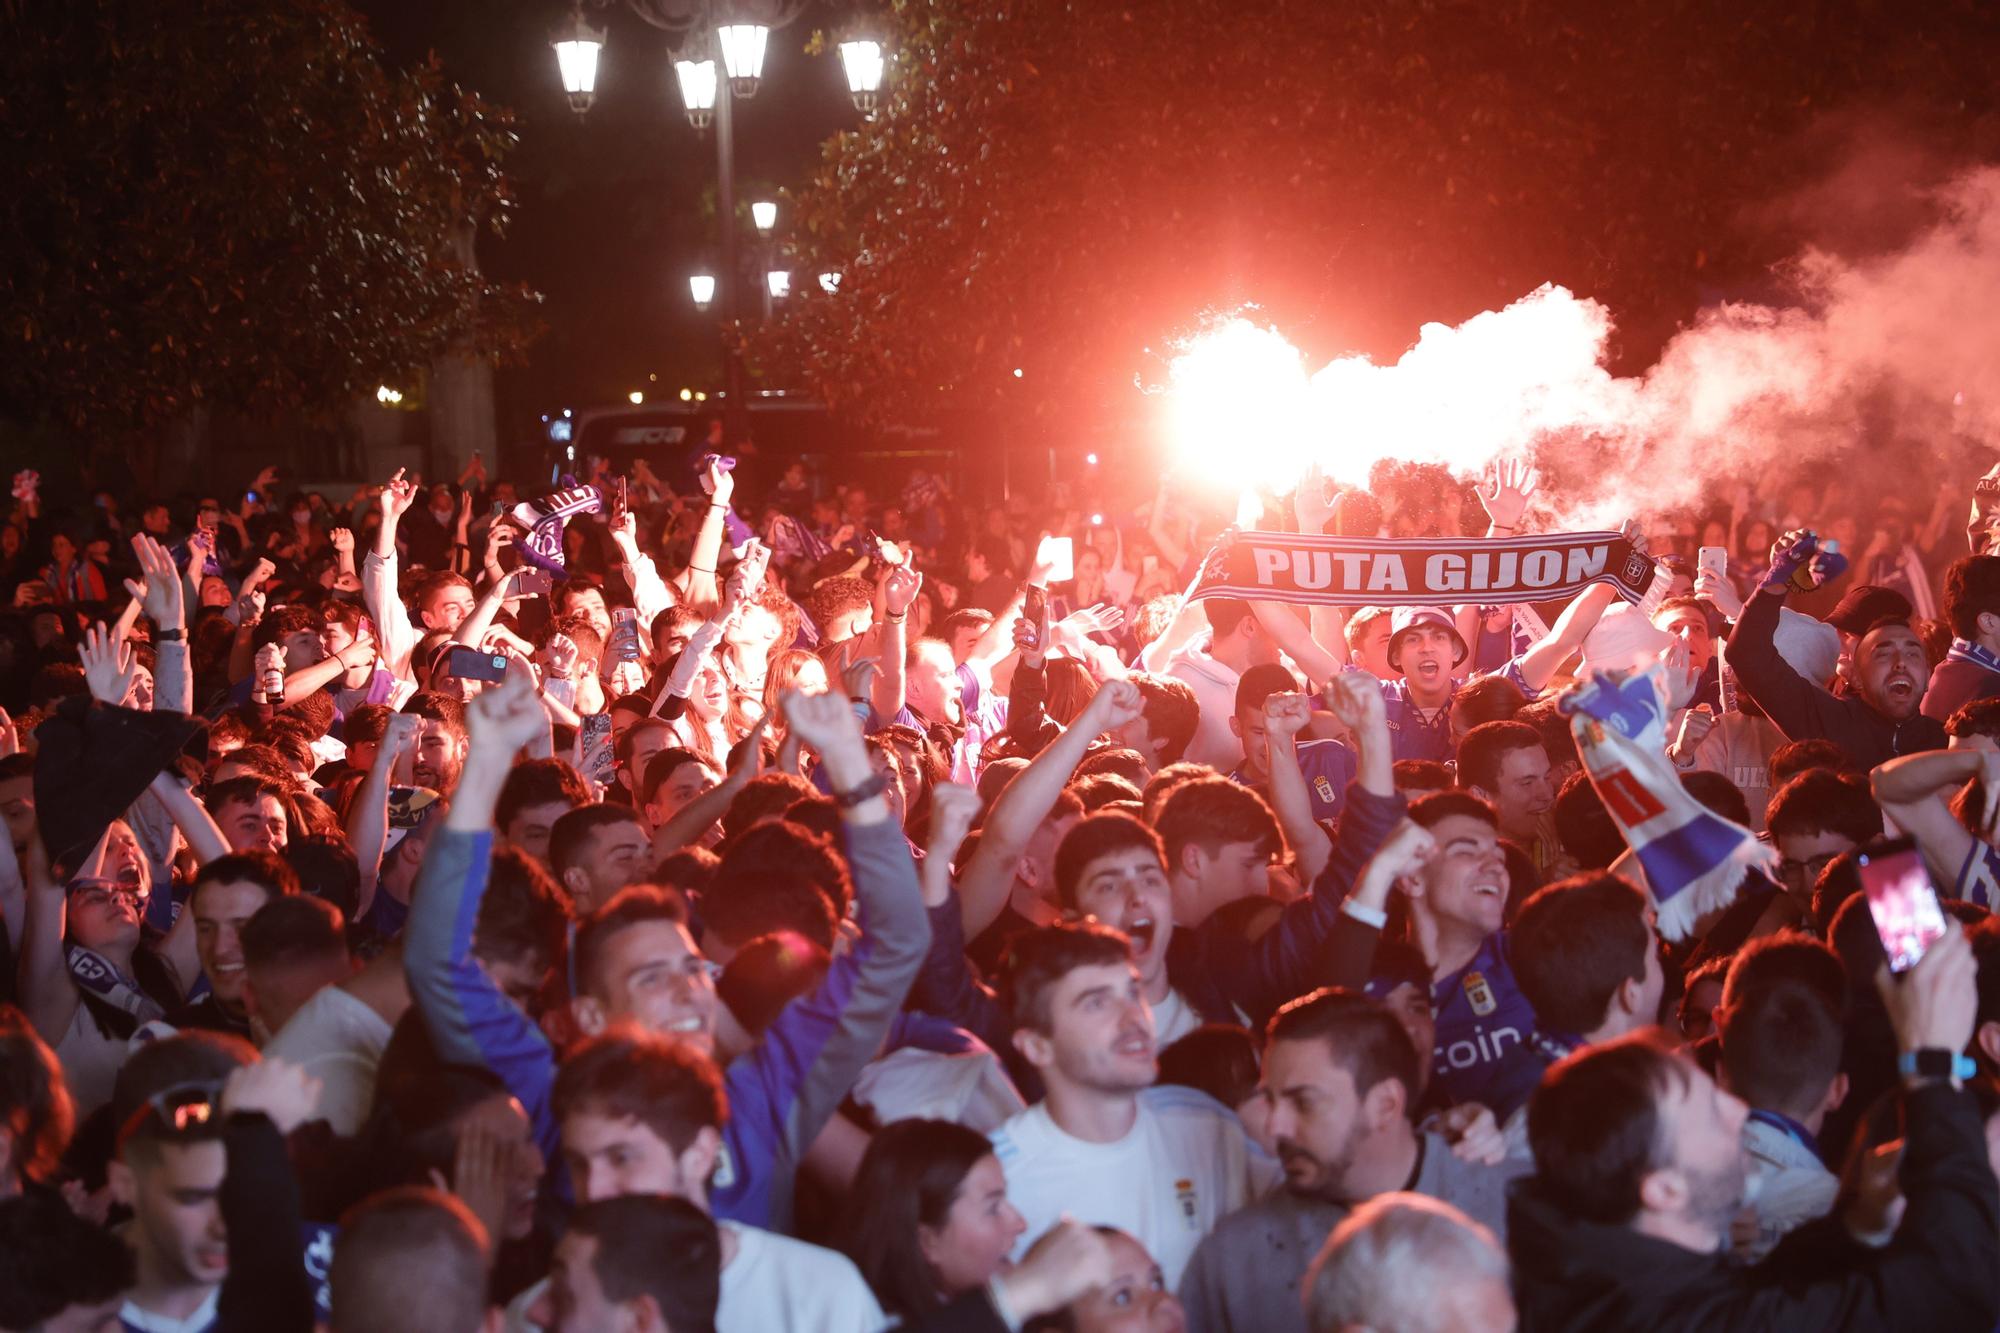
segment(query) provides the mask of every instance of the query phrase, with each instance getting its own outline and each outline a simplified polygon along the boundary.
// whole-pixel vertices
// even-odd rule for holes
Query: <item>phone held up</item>
[[[1914,842],[1904,838],[1873,850],[1857,853],[1857,866],[1870,914],[1892,971],[1899,973],[1914,967],[1931,945],[1944,936],[1950,925]]]
[[[446,674],[456,678],[493,683],[503,681],[506,675],[507,659],[505,655],[485,652],[473,647],[458,645],[450,649],[446,661]]]

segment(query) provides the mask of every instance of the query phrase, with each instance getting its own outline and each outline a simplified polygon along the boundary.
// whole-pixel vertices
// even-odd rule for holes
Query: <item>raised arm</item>
[[[1330,648],[1318,641],[1285,605],[1268,601],[1253,601],[1249,604],[1259,624],[1286,655],[1299,665],[1314,686],[1322,689],[1350,663],[1344,637],[1336,641],[1337,647]]]
[[[382,519],[373,548],[362,563],[361,579],[364,602],[378,630],[382,654],[389,669],[398,676],[410,677],[410,658],[419,637],[399,594],[396,537],[399,521],[415,501],[415,487],[404,479],[404,470],[399,468],[380,494]]]
[[[1616,589],[1607,584],[1592,584],[1566,606],[1548,635],[1528,649],[1517,661],[1522,683],[1532,692],[1539,693],[1573,652],[1577,650],[1605,612],[1619,596]]]
[[[890,568],[883,585],[883,614],[879,624],[880,669],[872,682],[869,702],[875,716],[886,725],[898,716],[906,701],[906,623],[908,610],[921,588],[924,577],[906,563]]]
[[[1143,710],[1143,700],[1137,686],[1125,680],[1103,684],[1073,724],[1010,782],[995,803],[982,829],[979,844],[959,883],[965,936],[975,937],[997,918],[1005,905],[1019,861],[1039,825],[1053,807],[1091,742],[1101,733],[1135,720]]]
[[[26,887],[25,918],[17,965],[17,986],[22,1008],[38,1034],[53,1048],[61,1041],[82,1001],[68,970],[63,943],[66,920],[66,897],[63,885],[52,875],[38,828],[30,833],[23,864]]]
[[[609,533],[621,556],[625,577],[632,594],[635,609],[643,626],[649,627],[659,614],[673,605],[673,594],[659,575],[654,560],[640,551],[637,542],[636,516],[628,509],[609,525]]]
[[[199,865],[229,854],[229,844],[207,809],[177,777],[164,771],[154,777],[149,789],[159,801],[183,836]]]
[[[754,743],[741,746],[738,761],[719,784],[691,800],[653,833],[652,852],[656,862],[677,851],[697,843],[722,816],[749,781],[762,771],[762,734],[771,721],[768,716],[759,719],[746,739]]]
[[[517,752],[548,725],[526,665],[511,661],[506,681],[481,693],[467,708],[468,749],[460,780],[442,827],[430,840],[418,875],[404,936],[403,964],[412,996],[443,1062],[481,1065],[497,1073],[527,1110],[545,1159],[558,1147],[549,1101],[553,1085],[553,1056],[546,1038],[526,1013],[503,994],[471,952],[479,909],[489,878],[497,799]]]
[[[683,577],[683,600],[692,607],[701,608],[714,605],[718,595],[717,571],[725,518],[733,493],[733,471],[722,466],[719,459],[711,459],[705,466],[702,477],[702,488],[708,492],[708,501],[694,543],[688,568]]]
[[[854,883],[859,936],[811,995],[786,1007],[754,1053],[759,1094],[790,1163],[796,1164],[837,1110],[864,1067],[877,1055],[927,953],[931,933],[908,844],[883,793],[887,784],[875,773],[856,713],[838,695],[785,692],[780,702],[791,729],[819,752],[842,820],[842,840]],[[757,1098],[747,1107],[732,1092],[732,1115],[752,1117]]]
[[[1826,736],[1839,731],[1840,702],[1814,682],[1807,681],[1776,651],[1775,634],[1792,574],[1804,560],[1801,532],[1784,535],[1773,548],[1773,563],[1762,584],[1745,603],[1743,614],[1729,640],[1726,657],[1740,688],[1754,700],[1787,738],[1795,740]]]
[[[388,717],[386,727],[369,770],[348,811],[346,834],[359,866],[359,891],[355,914],[357,921],[368,914],[378,887],[388,828],[388,800],[394,768],[399,758],[414,746],[419,720],[412,714],[394,713]]]
[[[1311,722],[1311,702],[1301,694],[1279,693],[1267,697],[1264,708],[1267,730],[1270,803],[1290,847],[1298,859],[1302,882],[1313,883],[1324,868],[1331,851],[1331,841],[1312,814],[1311,799],[1297,756],[1297,736]]]
[[[476,603],[473,611],[463,619],[454,634],[453,642],[459,645],[480,648],[507,598],[517,572],[505,573],[497,580],[489,584]]]
[[[125,587],[155,626],[154,709],[184,713],[192,712],[192,680],[185,633],[186,625],[181,577],[165,547],[143,532],[131,539],[141,578],[125,581]]]
[[[1979,842],[1949,809],[1950,796],[1971,779],[1981,778],[1984,798],[1979,827],[1991,831],[2000,801],[2000,752],[1948,749],[1899,756],[1873,769],[1870,778],[1873,795],[1896,826],[1915,839],[1935,884],[1962,897],[1961,882]]]

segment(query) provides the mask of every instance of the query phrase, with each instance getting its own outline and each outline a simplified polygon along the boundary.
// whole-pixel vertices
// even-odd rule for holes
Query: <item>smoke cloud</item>
[[[1283,471],[1316,460],[1335,480],[1361,486],[1379,459],[1437,463],[1463,474],[1480,474],[1500,457],[1528,457],[1545,477],[1539,506],[1565,527],[1603,526],[1714,503],[1773,472],[1822,481],[1841,475],[1863,496],[1935,486],[1971,446],[2000,448],[2000,166],[1964,171],[1933,191],[1929,220],[1899,248],[1858,259],[1807,249],[1782,274],[1791,300],[1783,306],[1727,302],[1702,311],[1642,376],[1615,376],[1604,367],[1613,317],[1602,305],[1553,284],[1456,326],[1430,325],[1394,364],[1344,357],[1308,376],[1289,366],[1260,385],[1276,391],[1256,432]],[[1237,354],[1259,343],[1238,330],[1229,339]]]

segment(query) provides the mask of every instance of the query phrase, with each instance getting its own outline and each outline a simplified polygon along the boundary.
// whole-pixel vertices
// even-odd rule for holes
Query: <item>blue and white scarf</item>
[[[1642,867],[1656,906],[1659,933],[1669,941],[1685,938],[1701,918],[1731,903],[1746,873],[1753,869],[1774,870],[1778,853],[1744,828],[1713,813],[1685,791],[1665,751],[1669,693],[1664,667],[1655,662],[1633,673],[1600,672],[1566,692],[1557,705],[1570,720],[1580,757],[1602,801]]]
[[[572,478],[565,477],[566,488],[517,505],[508,514],[526,530],[515,546],[523,559],[560,579],[567,579],[563,543],[567,521],[577,514],[602,512],[603,494],[596,487],[575,485]]]
[[[2000,655],[1996,655],[1978,644],[1959,638],[1954,638],[1944,660],[1967,662],[1993,674],[2000,675]]]

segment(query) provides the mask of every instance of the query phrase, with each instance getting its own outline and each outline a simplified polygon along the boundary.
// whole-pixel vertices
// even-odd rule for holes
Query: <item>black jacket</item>
[[[1578,1221],[1537,1190],[1533,1178],[1518,1182],[1509,1204],[1508,1236],[1522,1333],[1682,1330],[1703,1333],[1857,1330],[1990,1331],[2000,1319],[2000,1194],[1987,1160],[1983,1126],[1972,1094],[1939,1084],[1906,1095],[1906,1150],[1901,1172],[1908,1210],[1891,1244],[1876,1251],[1849,1240],[1836,1218],[1823,1219],[1794,1232],[1761,1265],[1733,1269],[1718,1255],[1698,1253],[1625,1227]]]
[[[1862,767],[1870,769],[1899,755],[1946,747],[1947,739],[1942,722],[1919,713],[1899,723],[1879,712],[1858,696],[1836,697],[1800,675],[1779,655],[1773,640],[1786,593],[1760,589],[1750,598],[1727,648],[1727,660],[1741,686],[1789,740],[1826,739],[1836,743]]]

